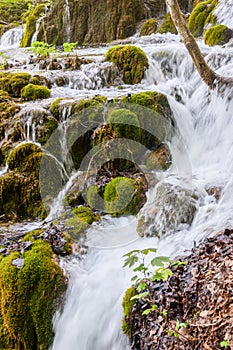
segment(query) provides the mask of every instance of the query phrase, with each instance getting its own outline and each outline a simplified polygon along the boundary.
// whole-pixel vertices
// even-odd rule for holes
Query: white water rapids
[[[137,219],[132,217],[115,219],[107,217],[89,230],[86,243],[88,247],[87,254],[82,260],[75,255],[62,261],[62,265],[70,274],[69,284],[63,311],[58,312],[54,321],[55,338],[51,350],[129,350],[128,338],[122,334],[121,327],[122,310],[121,303],[124,292],[130,285],[131,271],[122,268],[124,254],[135,248],[156,247],[159,255],[175,256],[192,247],[194,243],[225,228],[233,225],[233,176],[233,106],[232,91],[226,92],[224,96],[217,96],[215,92],[209,91],[196,72],[186,50],[180,42],[178,36],[160,34],[142,38],[133,38],[132,41],[146,52],[150,62],[150,67],[143,82],[135,87],[124,86],[121,91],[112,86],[99,88],[98,94],[113,97],[139,91],[153,90],[166,93],[175,118],[180,138],[173,138],[170,145],[174,163],[161,180],[170,182],[170,178],[182,184],[187,181],[191,189],[197,189],[201,198],[195,218],[190,228],[177,232],[160,240],[156,238],[140,238],[136,232]],[[209,63],[220,75],[233,76],[233,48],[207,48],[201,41],[200,45]],[[205,191],[208,186],[222,186],[222,194],[219,202]],[[53,87],[53,96],[70,96],[71,88],[67,86],[62,88]],[[73,89],[72,96],[94,96],[97,90]],[[98,53],[98,48],[79,51],[86,54]],[[108,48],[101,48],[101,53],[105,52]],[[149,193],[148,197],[154,194]]]

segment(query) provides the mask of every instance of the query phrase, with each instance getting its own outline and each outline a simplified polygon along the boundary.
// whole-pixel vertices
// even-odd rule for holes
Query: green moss
[[[111,128],[115,133],[116,137],[121,138],[128,138],[136,140],[138,140],[140,136],[140,123],[137,115],[129,110],[125,108],[121,108],[119,109],[113,110],[110,114],[107,120],[108,124],[111,124]]]
[[[17,172],[27,172],[31,173],[35,167],[36,167],[38,171],[39,164],[35,164],[33,160],[29,157],[38,153],[41,155],[41,151],[39,147],[33,143],[27,142],[25,142],[14,148],[11,152],[7,160],[7,162],[9,170],[13,170]],[[32,163],[30,163],[30,160],[32,160]]]
[[[212,27],[207,30],[204,35],[204,43],[210,46],[218,45],[222,45],[228,42],[233,36],[233,31],[228,28],[227,26],[223,25],[220,24]]]
[[[7,159],[7,163],[10,171],[0,178],[0,213],[9,216],[14,216],[15,218],[18,216],[35,218],[38,217],[45,217],[46,213],[41,199],[39,181],[39,174],[40,164],[43,153],[37,146],[31,143],[24,143],[11,151]]]
[[[192,12],[189,18],[188,25],[189,28],[191,32],[194,36],[199,36],[203,34],[204,28],[207,24],[213,22],[214,20],[214,16],[213,18],[212,13],[216,7],[218,0],[208,0],[197,4],[197,5]]]
[[[139,48],[135,46],[129,45],[122,45],[110,48],[106,54],[106,60],[115,63],[120,71],[123,75],[123,79],[126,84],[135,84],[140,83],[144,76],[144,71],[149,66],[147,57],[143,51]]]
[[[66,224],[70,229],[69,228],[69,233],[71,236],[71,238],[78,239],[80,236],[80,234],[85,232],[90,226],[94,221],[98,221],[101,218],[95,214],[90,208],[83,206],[82,206],[72,210],[71,216],[67,219]]]
[[[31,250],[25,252],[22,256],[18,253],[13,253],[9,256],[2,259],[0,263],[0,292],[1,296],[0,327],[0,345],[1,349],[13,349],[17,350],[24,349],[47,350],[51,344],[53,336],[52,318],[66,288],[66,282],[61,270],[52,260],[53,253],[50,246],[46,243],[40,240],[34,242]],[[19,257],[24,259],[24,264],[20,269],[12,265],[12,261]]]
[[[156,19],[151,19],[147,21],[143,24],[143,25],[140,32],[140,36],[150,35],[156,32],[156,31],[158,27],[158,25]]]
[[[0,73],[0,90],[3,90],[7,92],[10,96],[15,97],[20,97],[21,95],[21,89],[25,86],[30,82],[31,75],[27,73]]]
[[[21,92],[21,97],[26,100],[31,100],[42,99],[50,97],[50,91],[47,87],[40,85],[35,85],[30,83],[23,88]]]
[[[86,195],[87,203],[91,208],[98,210],[103,209],[102,199],[101,196],[101,192],[102,192],[97,186],[93,185],[92,185],[88,187]]]
[[[50,107],[50,110],[51,112],[58,121],[59,119],[59,104],[61,100],[62,102],[62,98],[57,98],[57,99],[53,101]]]
[[[0,98],[3,99],[10,99],[10,97],[7,91],[1,90],[0,91]]]
[[[31,45],[31,41],[34,33],[35,33],[36,29],[36,23],[38,18],[43,14],[45,9],[45,5],[43,4],[39,4],[32,10],[30,14],[28,14],[26,21],[26,26],[23,37],[20,44],[21,47],[27,47]]]
[[[75,104],[72,108],[72,114],[77,113],[81,111],[90,107],[100,106],[100,107],[104,105],[106,103],[107,99],[105,96],[95,96],[95,97],[87,99],[83,99],[79,100],[77,104]]]
[[[23,20],[23,15],[27,12],[28,8],[28,1],[26,0],[20,0],[22,1],[14,0],[10,0],[12,1],[6,0],[1,0],[0,5],[0,21],[2,21],[11,25],[13,24],[16,28],[16,26],[21,24]],[[10,29],[10,28],[6,26],[6,29]]]
[[[101,124],[103,120],[103,108],[106,101],[106,97],[101,96],[97,96],[90,99],[83,99],[78,102],[72,106],[71,114],[72,113],[74,117],[71,121],[68,131],[71,139],[73,134],[81,136],[77,138],[76,135],[73,139],[75,140],[72,145],[70,150],[75,167],[78,169],[83,159],[87,153],[91,150],[92,146],[92,139],[93,133],[97,126]]]
[[[108,213],[114,216],[123,215],[136,215],[144,203],[142,201],[141,195],[145,188],[140,188],[140,186],[132,179],[124,177],[117,177],[108,184],[106,186],[104,193],[105,208]]]
[[[129,321],[129,317],[134,305],[136,301],[137,300],[131,300],[132,297],[136,295],[136,290],[134,286],[132,286],[126,290],[122,303],[124,314],[122,321],[122,329],[123,333],[127,335],[129,337],[131,337],[131,326]]]
[[[159,26],[158,33],[162,33],[161,34],[169,32],[173,34],[177,34],[177,31],[175,26],[171,18],[171,17],[170,13],[167,13],[164,18],[164,20],[160,27]]]

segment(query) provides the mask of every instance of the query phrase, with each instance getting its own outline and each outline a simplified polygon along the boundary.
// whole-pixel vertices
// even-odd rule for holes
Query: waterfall
[[[31,40],[31,44],[36,41],[37,41],[37,39],[41,23],[44,18],[44,16],[40,18],[36,21],[36,29],[33,35]]]
[[[69,0],[65,0],[65,6],[64,8],[65,10],[63,18],[64,24],[64,42],[70,42],[71,38],[71,26],[70,11]]]
[[[108,217],[103,218],[100,222],[88,230],[86,244],[88,248],[86,256],[80,260],[76,256],[62,262],[70,274],[70,280],[63,311],[58,312],[54,321],[55,337],[51,350],[94,350],[130,350],[127,337],[122,334],[121,327],[122,310],[121,303],[124,292],[130,285],[131,272],[122,268],[123,262],[123,255],[133,249],[142,249],[146,247],[157,247],[159,255],[167,255],[173,257],[182,253],[187,249],[191,249],[194,241],[198,242],[207,236],[225,228],[233,225],[232,214],[233,206],[232,202],[233,186],[232,170],[233,158],[233,144],[232,140],[233,128],[233,102],[230,96],[230,92],[224,96],[217,96],[215,91],[210,92],[198,75],[185,49],[177,37],[153,35],[149,38],[135,38],[135,44],[143,48],[149,59],[150,67],[140,88],[144,90],[154,90],[162,92],[168,95],[169,102],[174,114],[178,136],[172,138],[170,147],[175,163],[164,175],[160,182],[187,183],[190,188],[198,192],[199,198],[196,216],[190,228],[185,227],[160,240],[156,237],[144,239],[138,237],[136,231],[137,219],[132,217],[115,219]],[[219,74],[233,76],[233,54],[232,49],[226,52],[221,47],[214,51],[200,43],[201,48],[208,62]],[[217,202],[206,190],[209,186],[219,186],[223,189],[221,199]],[[156,189],[152,189],[148,195],[148,200],[155,198]],[[189,169],[182,167],[185,158],[189,165]],[[150,44],[159,41],[157,45]]]
[[[20,42],[22,38],[23,34],[23,28],[22,26],[18,26],[20,27],[13,28],[5,32],[2,36],[0,40],[0,48],[6,49],[7,48],[17,48],[20,46]]]
[[[233,27],[233,6],[232,0],[219,0],[218,4],[214,12],[214,14],[217,18],[217,22],[225,25],[232,29]]]

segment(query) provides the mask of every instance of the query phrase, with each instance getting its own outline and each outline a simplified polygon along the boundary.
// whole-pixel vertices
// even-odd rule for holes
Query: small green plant
[[[44,58],[49,57],[51,53],[55,53],[56,52],[55,45],[50,45],[42,41],[36,41],[32,43],[32,47],[29,49],[35,53],[35,55]]]
[[[63,43],[63,46],[64,52],[68,53],[70,52],[74,52],[78,44],[78,42],[73,42],[71,43]]]
[[[223,348],[227,348],[229,345],[229,340],[224,340],[220,342],[220,346]]]
[[[154,302],[153,296],[151,294],[149,286],[151,282],[158,281],[166,281],[172,274],[171,269],[167,267],[167,263],[171,263],[171,258],[163,256],[158,256],[148,260],[147,256],[151,253],[155,253],[158,251],[154,248],[149,248],[141,250],[134,250],[124,255],[125,259],[124,267],[134,267],[133,270],[136,274],[131,279],[134,283],[135,289],[136,287],[137,294],[132,297],[131,300],[139,300],[145,297],[150,304],[150,308],[143,311],[142,315],[147,315],[151,312],[157,310],[158,306]],[[154,266],[156,269],[154,270]]]

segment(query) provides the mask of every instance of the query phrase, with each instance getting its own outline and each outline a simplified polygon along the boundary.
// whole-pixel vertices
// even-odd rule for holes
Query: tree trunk
[[[202,54],[196,41],[191,33],[188,28],[185,20],[183,15],[181,11],[177,0],[166,0],[166,3],[170,11],[171,17],[179,33],[181,38],[189,53],[200,75],[203,80],[211,89],[216,88],[222,87],[224,85],[233,86],[233,82],[232,78],[226,78],[220,76],[211,69],[206,62]]]

